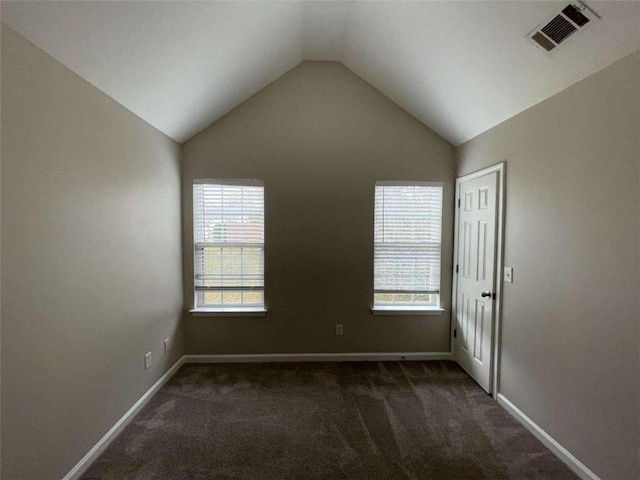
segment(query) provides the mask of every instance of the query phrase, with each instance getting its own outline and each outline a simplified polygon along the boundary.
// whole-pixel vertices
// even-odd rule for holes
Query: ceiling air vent
[[[601,18],[597,13],[582,1],[578,1],[577,4],[570,4],[563,8],[561,12],[554,16],[548,23],[539,25],[530,32],[526,37],[538,47],[549,53],[573,34],[586,26],[592,19]]]

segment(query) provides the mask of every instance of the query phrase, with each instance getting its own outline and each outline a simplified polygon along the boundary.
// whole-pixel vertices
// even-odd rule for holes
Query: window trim
[[[372,315],[377,316],[421,316],[425,315],[430,316],[438,316],[443,314],[447,311],[442,307],[414,306],[415,307],[398,305],[394,306],[379,305],[377,306],[373,306],[370,310]]]
[[[196,276],[197,272],[196,263],[196,253],[197,245],[195,227],[196,229],[195,214],[196,212],[194,202],[193,187],[196,185],[225,185],[255,187],[261,187],[263,190],[263,200],[266,196],[266,192],[264,180],[254,179],[229,179],[199,178],[192,180],[191,198],[192,200],[192,249],[193,273],[192,278],[193,308],[188,311],[195,317],[265,317],[267,311],[265,297],[265,289],[264,280],[262,288],[250,287],[242,290],[260,290],[262,293],[262,304],[250,305],[219,305],[199,307],[197,301],[199,291],[196,287]],[[265,240],[261,244],[263,256],[263,278],[264,272]],[[266,207],[263,202],[263,218],[264,220]],[[263,225],[263,235],[264,233],[264,223]]]
[[[264,307],[246,308],[248,307],[232,307],[210,308],[195,308],[188,311],[195,317],[265,317],[267,313],[267,309]]]
[[[373,226],[375,232],[375,223],[376,219],[375,208],[375,188],[379,186],[383,187],[388,186],[406,186],[437,187],[441,188],[442,196],[442,201],[440,213],[440,228],[441,236],[439,246],[439,288],[437,293],[438,299],[437,305],[393,304],[375,304],[375,294],[380,292],[374,288],[373,292],[373,302],[370,310],[372,315],[441,315],[446,311],[442,306],[442,254],[443,248],[442,235],[444,224],[444,213],[445,183],[440,181],[397,181],[383,180],[374,182],[374,199]],[[375,283],[375,233],[374,235],[374,285]]]

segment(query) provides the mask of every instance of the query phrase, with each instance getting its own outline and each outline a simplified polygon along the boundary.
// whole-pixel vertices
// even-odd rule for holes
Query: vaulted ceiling
[[[589,5],[602,17],[561,44],[552,55],[547,55],[527,41],[526,34],[540,23],[548,21],[569,2],[498,1],[402,2],[337,2],[327,1],[293,2],[2,1],[1,21],[133,112],[177,141],[182,143],[303,60],[339,61],[456,146],[640,48],[640,2],[588,1]]]

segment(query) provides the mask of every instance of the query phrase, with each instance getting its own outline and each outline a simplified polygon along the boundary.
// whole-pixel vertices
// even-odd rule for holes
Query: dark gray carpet
[[[252,480],[355,479],[412,479],[576,479],[572,472],[471,380],[456,364],[449,362],[356,362],[350,363],[317,363],[185,365],[160,391],[84,475],[84,479],[246,479]]]

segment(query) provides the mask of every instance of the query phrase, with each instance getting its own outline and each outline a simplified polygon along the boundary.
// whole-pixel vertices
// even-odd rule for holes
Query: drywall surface
[[[195,318],[186,312],[185,329],[187,351],[194,354],[291,353],[449,351],[452,220],[455,161],[453,147],[339,63],[305,61],[183,145],[183,216],[185,309],[193,306],[192,180],[206,178],[265,180],[265,295],[268,312],[265,318]],[[447,312],[440,316],[371,316],[370,309],[373,299],[373,229],[374,187],[376,180],[404,180],[444,182],[442,297]],[[344,336],[335,336],[335,323],[344,324]]]
[[[503,319],[500,388],[502,393],[602,479],[639,479],[640,424],[639,393],[640,307],[639,220],[640,98],[640,55],[636,52],[564,91],[466,143],[457,149],[459,175],[506,160],[506,211],[505,266],[514,267],[514,284],[505,283],[503,293],[504,315]]]
[[[2,226],[2,474],[7,479],[62,478],[137,400],[183,353],[180,321],[182,309],[179,146],[3,25],[1,42]],[[153,351],[154,364],[150,370],[144,370],[144,352]],[[174,340],[169,354],[164,356],[161,343],[168,336]]]

